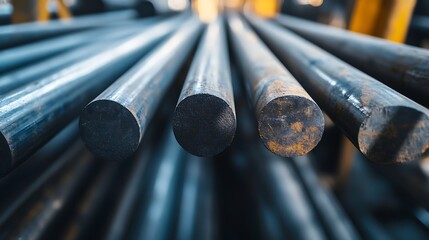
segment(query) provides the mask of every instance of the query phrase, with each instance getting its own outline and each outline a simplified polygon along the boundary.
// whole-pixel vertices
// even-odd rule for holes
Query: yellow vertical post
[[[72,15],[71,14],[67,6],[65,5],[64,0],[57,0],[58,12],[59,18],[64,19],[70,19]]]
[[[192,5],[193,9],[197,14],[202,21],[205,22],[209,22],[213,20],[219,15],[220,7],[220,0],[193,0]]]
[[[350,21],[349,29],[352,31],[375,36],[398,42],[404,42],[416,2],[416,0],[356,0]]]
[[[249,0],[248,2],[250,5],[252,11],[256,14],[262,17],[267,18],[272,18],[276,16],[279,11],[282,1],[280,0]]]
[[[48,7],[48,0],[38,0],[37,3],[37,13],[38,11],[37,20],[40,22],[44,22],[49,21],[50,17],[50,15]]]

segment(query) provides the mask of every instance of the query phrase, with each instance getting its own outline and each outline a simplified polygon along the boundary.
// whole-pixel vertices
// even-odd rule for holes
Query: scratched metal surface
[[[228,23],[231,31],[231,36],[233,48],[244,76],[248,92],[253,104],[255,113],[258,120],[258,128],[260,136],[266,147],[273,152],[281,156],[287,157],[300,155],[304,155],[313,149],[321,139],[324,128],[324,121],[322,113],[317,105],[298,82],[271,52],[251,29],[249,25],[237,15],[230,15]]]
[[[424,105],[429,106],[429,50],[396,43],[373,37],[350,32],[342,29],[327,26],[284,15],[279,15],[276,19],[278,23],[284,26],[324,48],[335,55],[395,89],[400,92]]]
[[[121,74],[140,58],[144,53],[157,42],[168,34],[175,27],[167,25],[153,28],[150,36],[145,32],[112,45],[108,51],[100,52],[83,61],[79,62],[32,83],[18,90],[4,96],[0,101],[0,129],[1,135],[0,154],[1,158],[0,165],[0,171],[4,172],[20,163],[27,157],[33,153],[76,116],[87,103],[108,86]]]
[[[234,137],[236,126],[236,117],[228,53],[224,23],[222,17],[218,17],[220,18],[209,24],[200,42],[198,50],[193,59],[193,62],[186,79],[173,116],[173,128],[176,138],[182,147],[189,152],[195,155],[208,157],[218,154],[231,144]]]
[[[168,39],[152,51],[93,101],[84,108],[80,118],[81,135],[85,143],[94,154],[105,159],[125,159],[135,152],[154,113],[171,83],[195,44],[204,24],[195,18],[190,18]]]
[[[309,93],[329,116],[346,134],[358,149],[370,160],[384,164],[405,162],[419,159],[428,153],[429,145],[429,110],[376,80],[289,31],[273,23],[268,22],[249,15],[248,18],[257,31],[286,65]]]

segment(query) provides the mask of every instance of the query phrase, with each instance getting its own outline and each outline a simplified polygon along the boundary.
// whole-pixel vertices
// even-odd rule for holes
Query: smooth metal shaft
[[[232,87],[227,44],[224,23],[221,16],[218,19],[209,24],[202,39],[185,82],[174,113],[172,123],[175,136],[180,145],[187,151],[195,155],[205,157],[213,156],[223,151],[233,140],[236,128],[236,120],[233,91]]]
[[[30,42],[77,31],[98,27],[105,26],[108,24],[115,24],[119,22],[132,19],[137,17],[137,13],[133,10],[126,10],[122,11],[80,17],[69,20],[57,20],[46,23],[29,23],[5,26],[0,27],[0,49],[8,48]]]
[[[429,107],[429,50],[395,43],[377,38],[354,33],[344,30],[315,23],[284,15],[280,15],[276,18],[277,22],[318,45],[333,54],[393,88],[410,98],[423,104]]]
[[[192,17],[181,26],[171,37],[141,60],[118,80],[84,108],[80,117],[80,131],[82,139],[91,152],[102,159],[123,160],[131,156],[137,149],[148,125],[157,107],[162,101],[165,93],[193,48],[203,27],[202,23],[197,19]]]
[[[248,18],[259,33],[272,49],[287,66],[304,87],[334,122],[337,126],[341,128],[358,149],[370,160],[382,164],[401,163],[420,159],[429,152],[429,110],[402,95],[371,77],[363,73],[293,33],[273,23],[249,15]]]
[[[98,53],[87,59],[54,73],[5,96],[0,101],[0,131],[2,136],[0,147],[0,172],[4,173],[17,165],[39,148],[57,132],[75,117],[84,106],[107,87],[138,60],[146,52],[170,33],[181,23],[180,18],[173,18],[149,28],[137,35],[112,45],[109,50]]]
[[[270,51],[251,29],[249,25],[241,18],[237,15],[230,15],[228,19],[228,23],[231,33],[232,44],[235,55],[244,76],[246,85],[258,123],[258,129],[260,137],[267,148],[278,155],[285,157],[304,155],[313,149],[318,143],[322,136],[324,128],[324,120],[322,112],[318,106],[296,80]]]

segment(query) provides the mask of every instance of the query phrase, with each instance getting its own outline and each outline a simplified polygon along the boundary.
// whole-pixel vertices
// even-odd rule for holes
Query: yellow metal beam
[[[396,42],[404,42],[405,40],[409,25],[416,2],[416,0],[356,0],[355,3],[350,22],[349,29],[352,31],[387,39]]]

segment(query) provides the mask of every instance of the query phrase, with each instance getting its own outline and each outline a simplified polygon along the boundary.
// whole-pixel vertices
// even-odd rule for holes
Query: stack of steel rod
[[[43,25],[33,23],[0,27],[0,95],[0,239],[339,239],[419,239],[429,239],[429,173],[426,166],[429,155],[429,64],[429,51],[361,35],[284,15],[269,20],[247,13],[226,12],[207,24],[189,11],[139,19],[132,10],[77,18],[67,23],[57,21]],[[338,139],[350,144],[352,163],[339,158],[342,145]],[[347,168],[346,179],[338,177]]]

